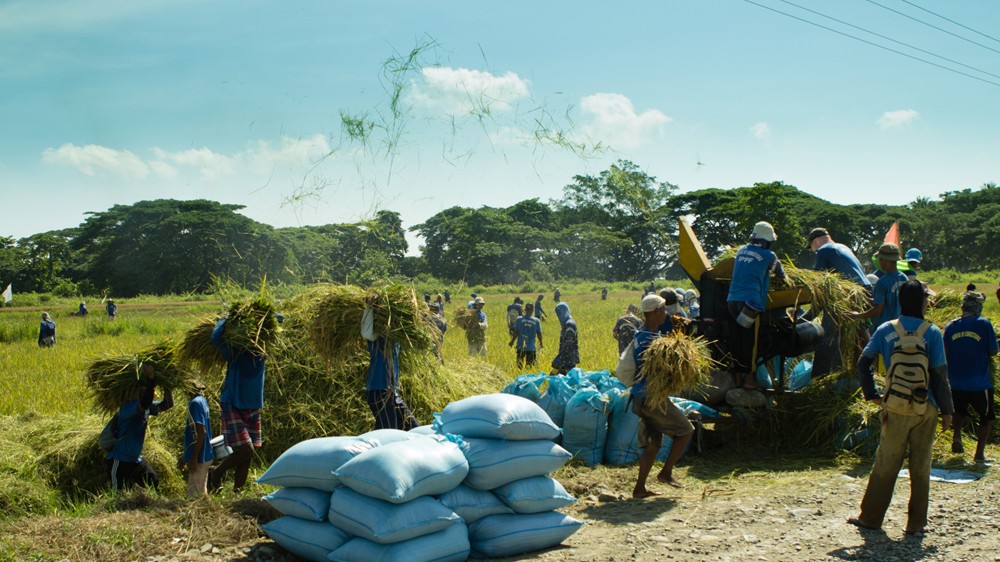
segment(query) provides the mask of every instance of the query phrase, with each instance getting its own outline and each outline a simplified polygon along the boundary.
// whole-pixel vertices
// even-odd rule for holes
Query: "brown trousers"
[[[931,454],[937,423],[937,412],[933,407],[929,407],[926,414],[919,416],[909,416],[891,413],[884,410],[880,413],[881,425],[880,440],[866,490],[861,505],[861,511],[858,517],[863,524],[873,527],[881,527],[892,498],[897,477],[909,448],[909,474],[911,486],[906,530],[915,531],[923,529],[927,523],[930,480]]]

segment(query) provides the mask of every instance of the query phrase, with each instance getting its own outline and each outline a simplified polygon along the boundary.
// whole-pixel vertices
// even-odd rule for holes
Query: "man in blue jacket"
[[[265,358],[246,350],[233,348],[223,339],[227,321],[224,317],[218,322],[211,335],[211,340],[227,362],[227,370],[219,398],[225,444],[234,451],[209,474],[208,486],[213,491],[218,489],[225,475],[231,468],[234,472],[234,492],[241,490],[246,484],[254,448],[262,447],[261,414],[264,398]]]
[[[155,372],[152,366],[143,363],[139,369],[144,385],[134,398],[124,403],[117,414],[117,425],[116,436],[118,440],[107,456],[106,465],[110,475],[112,489],[129,489],[136,484],[157,489],[159,482],[158,475],[142,456],[149,416],[159,414],[173,407],[172,394],[168,389],[164,389],[162,401],[154,402]]]
[[[375,420],[374,429],[397,429],[406,431],[420,425],[398,392],[400,356],[400,343],[391,342],[376,333],[373,326],[374,315],[368,307],[362,317],[361,335],[366,340],[370,358],[365,387],[366,401]]]
[[[56,336],[56,325],[47,312],[43,312],[41,316],[41,320],[38,339],[38,347],[54,347]]]

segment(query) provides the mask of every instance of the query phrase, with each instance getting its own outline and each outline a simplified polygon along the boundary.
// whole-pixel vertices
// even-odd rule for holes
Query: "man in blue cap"
[[[917,274],[922,258],[922,252],[916,248],[910,248],[904,253],[904,258],[909,267],[909,271],[906,274],[909,280],[914,280],[917,278]]]

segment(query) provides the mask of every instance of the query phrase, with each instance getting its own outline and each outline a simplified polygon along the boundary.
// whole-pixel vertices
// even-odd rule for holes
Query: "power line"
[[[954,20],[948,18],[942,15],[927,9],[907,0],[900,0],[903,2],[923,11],[945,20],[953,24],[972,32],[997,42],[1000,42],[1000,40],[989,35],[976,30],[962,24]]]
[[[813,10],[787,0],[778,0],[784,3],[852,28],[862,31],[886,40],[932,56],[989,76],[996,78],[1000,78],[1000,76],[973,66],[968,65],[907,43],[892,38],[870,30]]]
[[[902,16],[913,21],[917,22],[937,30],[962,40],[994,52],[1000,54],[1000,50],[995,49],[972,40],[942,28],[909,15],[879,3],[873,0],[866,0],[867,2]]]
[[[832,32],[861,42],[938,68],[974,79],[981,82],[995,86],[1000,87],[1000,83],[992,81],[926,60],[904,52],[882,45],[873,42],[823,25],[782,11],[756,2],[752,0],[743,0],[743,1],[759,7],[785,16]]]

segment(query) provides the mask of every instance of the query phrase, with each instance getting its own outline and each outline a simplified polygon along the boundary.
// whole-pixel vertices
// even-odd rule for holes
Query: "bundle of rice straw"
[[[478,318],[473,310],[462,306],[456,308],[453,317],[453,324],[467,331],[468,330],[478,327]]]
[[[217,318],[204,318],[193,328],[188,330],[176,350],[178,360],[184,364],[191,365],[206,373],[225,366],[226,361],[211,340],[211,335],[217,323]]]
[[[711,370],[716,362],[712,359],[709,344],[704,338],[688,336],[682,332],[674,332],[653,340],[643,353],[643,364],[638,375],[639,379],[646,379],[646,397],[654,407],[665,407],[672,396],[706,383]]]
[[[960,293],[952,289],[942,289],[931,301],[931,305],[935,308],[941,309],[948,308],[960,309],[962,304],[963,295]]]
[[[788,287],[804,289],[810,294],[813,309],[826,315],[830,315],[840,334],[840,349],[842,364],[846,366],[855,365],[860,349],[858,345],[860,331],[864,330],[862,321],[846,318],[847,313],[867,310],[870,306],[867,291],[861,286],[839,275],[824,271],[801,269],[788,261],[783,266],[786,275],[785,283]]]
[[[189,373],[183,369],[175,354],[173,346],[167,341],[138,354],[110,355],[94,361],[86,370],[86,385],[94,401],[95,410],[110,414],[117,413],[125,402],[135,399],[137,392],[147,386],[141,372],[144,365],[151,365],[155,372],[155,382],[160,388],[173,390],[182,388],[191,378]]]
[[[413,288],[402,284],[391,284],[366,290],[353,286],[325,286],[311,292],[297,300],[298,305],[310,308],[311,318],[307,329],[319,353],[328,360],[338,360],[363,348],[360,333],[362,315],[366,306],[371,306],[374,316],[374,332],[391,342],[399,343],[402,349],[408,351],[432,349],[435,328],[426,320],[426,306],[419,300]]]
[[[241,350],[260,356],[267,356],[267,346],[274,341],[279,330],[278,324],[273,304],[271,300],[262,295],[250,301],[240,301],[233,304],[228,312],[225,330],[223,334],[224,341],[234,349]]]

